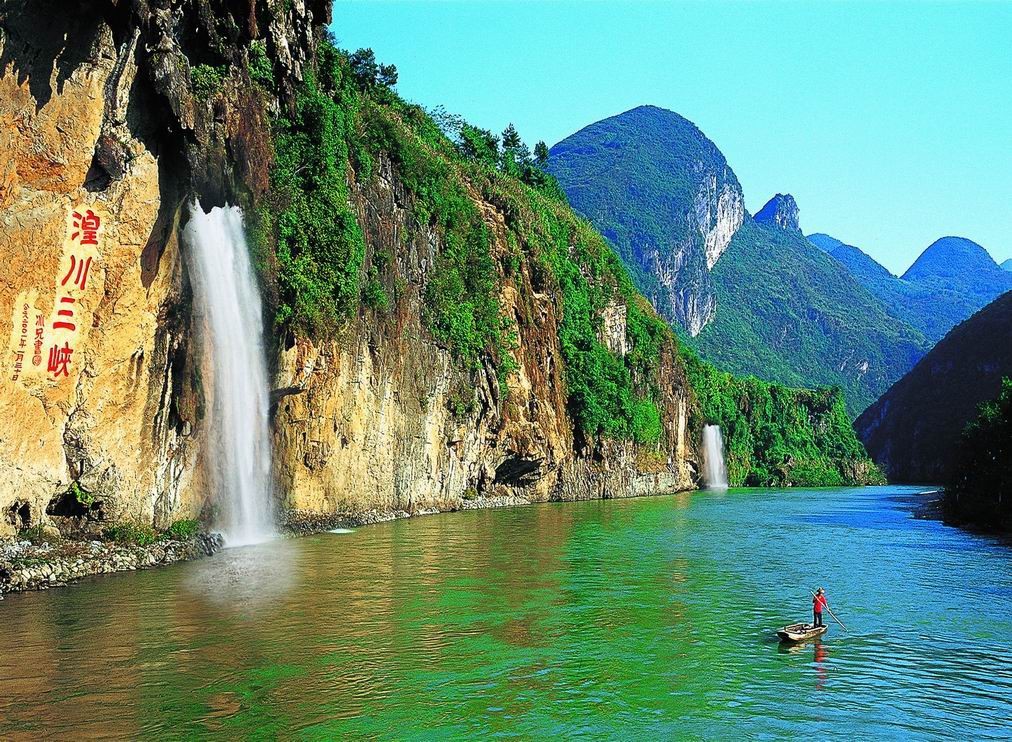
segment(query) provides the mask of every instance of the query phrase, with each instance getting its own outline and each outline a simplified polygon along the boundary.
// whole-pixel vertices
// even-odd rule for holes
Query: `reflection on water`
[[[294,562],[298,546],[293,540],[275,539],[255,546],[236,547],[223,550],[213,559],[196,562],[182,580],[182,586],[193,600],[219,603],[237,610],[252,611],[270,602],[276,601],[295,583]]]
[[[561,504],[430,517],[226,551],[211,559],[154,571],[96,579],[59,591],[10,597],[0,604],[0,736],[230,737],[302,734],[307,737],[514,734],[521,736],[689,737],[838,735],[907,737],[931,734],[1005,738],[1012,695],[1012,618],[993,607],[1012,601],[1012,558],[1007,548],[910,515],[909,489],[742,491],[718,498],[704,492],[665,498]],[[834,625],[822,639],[796,646],[778,646],[775,628],[808,616],[808,585],[824,584],[849,633]]]

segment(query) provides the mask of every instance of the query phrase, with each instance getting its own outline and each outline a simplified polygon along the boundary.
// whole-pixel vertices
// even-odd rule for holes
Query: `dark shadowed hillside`
[[[949,518],[991,530],[1007,532],[1012,531],[1012,378],[1006,376],[1002,382],[1002,389],[997,399],[982,404],[976,417],[965,429],[961,440],[951,484],[947,489],[945,499],[945,512]]]
[[[854,425],[869,452],[891,480],[901,482],[946,483],[953,477],[953,464],[961,434],[966,424],[976,416],[978,405],[998,396],[1002,377],[1012,375],[1012,295],[1010,291],[955,328],[880,399],[860,416]]]

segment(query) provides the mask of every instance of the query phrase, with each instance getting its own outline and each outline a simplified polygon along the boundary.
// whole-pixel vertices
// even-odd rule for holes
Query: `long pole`
[[[832,611],[827,604],[826,609],[834,619],[847,632],[847,627],[840,621]],[[810,590],[811,595],[816,598],[816,593]]]

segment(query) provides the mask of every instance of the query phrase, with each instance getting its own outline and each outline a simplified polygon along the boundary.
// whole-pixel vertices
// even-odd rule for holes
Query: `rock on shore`
[[[66,541],[35,543],[15,539],[0,543],[0,598],[4,593],[46,589],[65,584],[85,576],[149,568],[213,554],[223,546],[221,534],[200,534],[188,540],[162,540],[145,546],[97,541]]]

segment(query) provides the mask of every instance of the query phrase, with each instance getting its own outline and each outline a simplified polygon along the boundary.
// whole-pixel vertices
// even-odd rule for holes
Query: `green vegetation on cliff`
[[[557,202],[535,199],[530,204],[539,210],[535,231],[529,235],[539,252],[539,258],[562,291],[564,313],[560,334],[571,413],[584,432],[616,438],[632,438],[640,442],[653,442],[659,438],[662,430],[659,411],[652,399],[658,390],[648,386],[643,394],[636,392],[656,377],[662,345],[667,340],[674,342],[669,329],[636,293],[615,254],[599,234]],[[623,359],[610,351],[599,341],[600,313],[615,298],[620,298],[626,306],[626,338],[630,348]]]
[[[379,282],[389,258],[368,252],[353,209],[350,184],[376,177],[375,163],[384,156],[392,162],[398,179],[412,199],[411,211],[418,228],[438,234],[440,250],[424,290],[424,319],[435,340],[451,350],[464,369],[476,369],[489,361],[498,370],[501,384],[513,367],[514,328],[500,307],[500,291],[527,255],[533,274],[562,296],[561,342],[571,415],[587,435],[655,442],[662,432],[659,408],[660,381],[656,377],[662,345],[671,332],[638,296],[609,245],[569,209],[555,180],[542,169],[546,149],[540,142],[533,156],[510,125],[501,138],[444,114],[437,120],[418,106],[403,101],[388,87],[397,71],[376,63],[366,50],[347,55],[325,40],[320,45],[316,70],[309,73],[296,98],[294,112],[274,121],[276,158],[268,194],[261,201],[253,222],[258,261],[276,310],[275,322],[320,336],[328,335],[364,306],[383,309],[389,302]],[[599,337],[602,310],[614,301],[627,305],[627,352],[624,357],[609,351]],[[507,254],[493,250],[494,237],[476,202],[475,195],[497,207],[506,217]]]
[[[349,55],[322,41],[315,70],[307,74],[293,111],[273,124],[277,157],[268,194],[260,203],[254,223],[259,262],[277,310],[276,323],[315,335],[329,336],[358,311],[387,311],[391,300],[382,287],[393,256],[369,249],[356,218],[354,188],[369,182],[388,161],[409,199],[408,208],[417,229],[437,236],[438,254],[423,289],[425,323],[435,340],[450,350],[466,373],[488,365],[496,369],[502,386],[512,369],[516,328],[499,303],[504,285],[512,280],[523,292],[561,297],[560,343],[570,416],[583,435],[654,444],[664,435],[659,401],[665,386],[678,380],[661,378],[662,358],[678,346],[671,330],[637,291],[612,247],[590,224],[573,213],[554,178],[543,170],[547,150],[540,142],[532,154],[511,125],[499,136],[440,111],[432,114],[399,98],[389,87],[397,72],[365,51]],[[868,479],[868,462],[848,426],[840,393],[789,389],[722,373],[690,356],[685,356],[702,409],[695,419],[716,422],[726,429],[732,482],[753,484],[840,484]],[[605,312],[625,309],[624,353],[609,348],[603,336]],[[484,201],[503,216],[502,235],[480,207]]]
[[[357,122],[362,100],[349,78],[345,61],[324,44],[320,50],[319,74],[309,72],[303,85],[297,92],[292,112],[274,120],[274,159],[268,193],[261,200],[254,219],[254,235],[262,275],[266,276],[278,325],[289,323],[301,330],[323,332],[357,308],[361,289],[361,274],[365,252],[363,235],[351,207],[348,180],[351,158],[362,159]]]
[[[733,486],[833,486],[851,483],[871,484],[885,481],[856,438],[848,417],[841,391],[837,388],[813,390],[787,387],[750,377],[737,377],[717,369],[687,349],[681,353],[705,422],[720,425],[724,441],[729,483]]]
[[[981,404],[977,417],[967,425],[962,435],[953,483],[946,491],[945,506],[947,513],[953,517],[993,530],[1012,530],[1012,378],[1005,377],[1002,381],[1001,391],[997,399]]]

